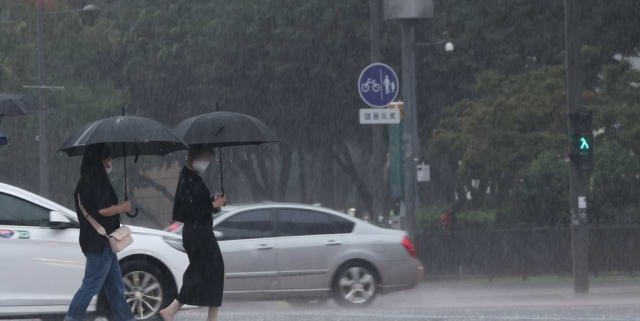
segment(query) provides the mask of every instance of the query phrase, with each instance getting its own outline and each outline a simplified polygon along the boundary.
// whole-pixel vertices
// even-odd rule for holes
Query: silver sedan
[[[423,266],[416,258],[414,247],[406,232],[381,228],[358,219],[329,209],[314,206],[275,203],[228,207],[214,218],[214,232],[218,240],[224,257],[227,276],[224,294],[225,299],[258,300],[288,300],[295,303],[306,303],[312,301],[324,301],[331,298],[343,306],[366,306],[373,302],[377,294],[412,288],[422,279]],[[175,224],[170,227],[172,232],[180,234],[182,230],[181,226]]]

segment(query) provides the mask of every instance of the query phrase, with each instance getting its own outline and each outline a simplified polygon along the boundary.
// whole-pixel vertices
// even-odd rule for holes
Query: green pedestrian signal
[[[569,155],[572,162],[574,164],[582,171],[591,171],[593,168],[593,149],[592,114],[590,110],[584,107],[580,107],[576,112],[569,114],[570,124],[570,130],[569,134],[570,146]]]
[[[590,147],[587,141],[587,138],[583,137],[582,136],[580,140],[581,144],[580,149],[583,150],[589,150],[590,148]]]

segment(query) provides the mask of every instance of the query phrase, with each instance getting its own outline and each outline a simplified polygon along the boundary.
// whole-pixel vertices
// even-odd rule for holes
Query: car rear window
[[[330,215],[331,218],[335,227],[335,232],[338,234],[347,234],[352,232],[354,227],[355,223],[349,220],[340,217],[336,215]]]

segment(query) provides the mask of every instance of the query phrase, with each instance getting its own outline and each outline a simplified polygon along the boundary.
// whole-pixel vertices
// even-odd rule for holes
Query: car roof
[[[274,208],[278,208],[301,209],[313,211],[319,211],[339,216],[357,223],[361,222],[360,220],[347,214],[336,211],[335,210],[316,205],[312,205],[296,203],[270,202],[260,202],[258,203],[252,203],[236,204],[227,206],[226,205],[221,216],[214,218],[215,220],[222,219],[239,212],[255,209]]]
[[[229,205],[224,207],[220,216],[213,219],[217,220],[239,212],[253,209],[268,208],[283,208],[302,209],[315,211],[319,211],[336,215],[357,223],[363,222],[356,218],[340,212],[327,208],[315,205],[311,205],[294,203],[268,202],[260,202],[256,203],[246,203]],[[28,191],[15,186],[3,183],[0,183],[0,191],[12,195],[31,200],[35,203],[47,208],[65,213],[75,219],[75,212],[59,204]]]

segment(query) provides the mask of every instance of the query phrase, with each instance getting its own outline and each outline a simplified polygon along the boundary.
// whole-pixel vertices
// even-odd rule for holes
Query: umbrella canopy
[[[40,108],[33,100],[26,96],[17,94],[8,94],[0,93],[0,117],[5,116],[17,116],[24,115],[40,110]]]
[[[9,144],[6,134],[0,132],[0,146],[6,145]]]
[[[224,147],[250,145],[258,145],[280,141],[275,133],[261,121],[251,116],[238,113],[223,111],[217,111],[210,113],[201,115],[190,118],[180,123],[174,128],[174,132],[190,146],[195,146],[202,145],[219,148],[220,162],[220,168],[221,190],[224,194],[224,181],[222,171],[222,151],[219,147]]]
[[[189,149],[184,142],[168,128],[155,120],[141,117],[129,116],[116,116],[92,122],[83,126],[68,139],[59,150],[70,156],[82,156],[87,146],[99,143],[112,143],[112,158],[127,156],[150,155],[163,156],[172,152]]]
[[[154,155],[163,156],[172,152],[190,148],[168,128],[154,120],[142,117],[124,116],[124,106],[123,108],[123,116],[112,117],[92,122],[83,126],[66,141],[59,151],[71,156],[82,156],[86,148],[91,145],[101,143],[111,144],[112,152],[112,158],[134,156],[136,162],[139,155]],[[124,164],[125,184],[125,200],[128,200],[126,160]],[[129,217],[136,217],[139,211],[136,207],[134,214],[126,213]]]
[[[219,111],[192,117],[182,122],[174,128],[174,132],[188,144],[193,145],[205,144],[214,147],[226,147],[231,146],[254,145],[276,142],[280,141],[275,133],[261,121],[251,116],[238,113],[223,111]]]

